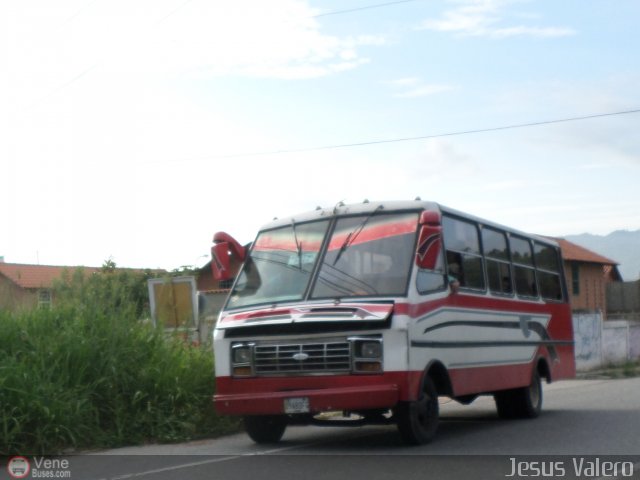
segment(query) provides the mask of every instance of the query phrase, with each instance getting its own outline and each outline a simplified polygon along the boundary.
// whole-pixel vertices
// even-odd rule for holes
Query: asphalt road
[[[293,479],[300,480],[331,479],[416,479],[571,478],[640,478],[640,378],[618,380],[572,380],[545,386],[543,413],[537,420],[502,420],[498,419],[492,397],[481,397],[468,407],[441,399],[441,421],[436,439],[429,445],[414,447],[403,446],[395,426],[339,427],[289,427],[282,441],[272,446],[257,446],[245,434],[175,445],[157,445],[111,450],[88,456],[69,457],[71,478],[78,479],[243,479]],[[616,476],[607,468],[616,466],[618,470]]]

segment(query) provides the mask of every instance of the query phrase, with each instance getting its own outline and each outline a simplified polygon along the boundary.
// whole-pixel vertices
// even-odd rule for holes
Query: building
[[[607,309],[607,284],[623,281],[618,269],[618,263],[612,260],[564,239],[554,238],[559,244],[562,252],[569,296],[574,311],[599,311],[606,315]]]
[[[216,318],[223,305],[233,283],[233,279],[231,280],[219,281],[214,279],[210,261],[197,271],[197,288],[199,296],[201,300],[200,305],[201,316],[208,317],[212,320]],[[233,270],[233,276],[234,278],[242,264],[237,259],[232,259],[231,266]]]
[[[58,280],[63,280],[67,274],[71,276],[76,269],[81,269],[84,274],[88,276],[105,271],[105,267],[64,266],[39,265],[6,263],[0,259],[0,308],[11,311],[35,308],[48,308],[55,303],[54,283]],[[124,271],[162,275],[167,273],[163,270],[150,270],[119,268],[114,269],[118,272]]]
[[[62,278],[65,272],[69,272],[73,267],[41,265],[19,264],[0,262],[0,309],[15,310],[39,307],[50,307],[53,302],[53,285],[56,280]],[[100,268],[92,267],[84,267],[85,272],[90,273],[100,271]]]

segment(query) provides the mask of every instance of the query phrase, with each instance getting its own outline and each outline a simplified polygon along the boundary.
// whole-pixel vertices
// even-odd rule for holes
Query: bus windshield
[[[301,300],[308,286],[321,246],[329,225],[329,219],[297,225],[293,222],[288,226],[262,232],[258,236],[254,244],[229,298],[227,308],[236,308],[259,304],[265,304]]]
[[[388,214],[377,214],[373,213],[368,215],[338,218],[312,292],[312,298],[339,298],[357,296],[379,296],[402,295],[406,293],[412,261],[414,258],[418,213]]]
[[[333,221],[329,219],[300,224],[292,223],[286,226],[261,232],[255,242],[228,300],[227,308],[231,309],[263,304],[273,304],[303,300],[312,280],[312,274],[317,270],[316,278],[311,288],[311,299],[338,298],[365,296],[398,296],[406,293],[415,247],[418,218],[418,212],[389,214],[376,211],[361,215],[342,217]],[[327,241],[323,242],[332,222],[336,222]],[[322,264],[316,269],[318,258],[322,258]],[[325,251],[320,250],[325,242]]]

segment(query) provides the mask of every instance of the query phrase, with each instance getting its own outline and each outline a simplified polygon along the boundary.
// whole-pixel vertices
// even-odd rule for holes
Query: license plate
[[[284,412],[287,414],[308,413],[310,409],[309,406],[309,397],[300,397],[298,398],[288,398],[284,399]]]

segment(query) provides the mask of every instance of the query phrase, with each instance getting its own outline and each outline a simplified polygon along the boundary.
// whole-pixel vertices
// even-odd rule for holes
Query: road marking
[[[210,459],[165,467],[141,472],[124,474],[108,478],[110,480],[122,480],[150,475],[205,465],[240,459],[246,457],[279,454],[281,452],[312,446],[332,441],[334,439],[324,439],[319,441],[270,449],[256,452],[244,453],[221,458]],[[106,480],[108,479],[99,479]]]

